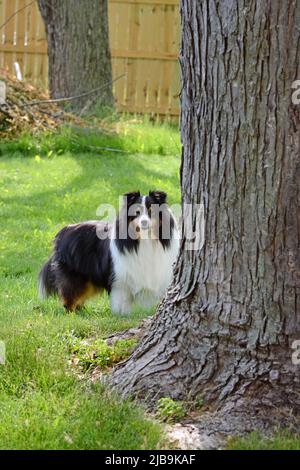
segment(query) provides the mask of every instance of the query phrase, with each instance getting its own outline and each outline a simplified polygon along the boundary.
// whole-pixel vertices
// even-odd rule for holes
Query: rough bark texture
[[[81,109],[92,105],[113,106],[111,58],[109,45],[107,0],[68,0],[64,1],[58,0],[38,0],[39,8],[45,24],[48,46],[49,68],[49,86],[51,97],[56,98],[76,96],[107,84],[104,88],[95,95],[89,96],[70,102],[70,106],[74,109]]]
[[[292,341],[300,338],[300,156],[300,108],[291,103],[292,82],[300,76],[300,0],[181,0],[182,30],[181,62],[182,70],[181,120],[183,151],[181,173],[182,200],[186,203],[203,203],[205,214],[205,242],[201,251],[186,251],[184,237],[173,283],[160,306],[147,333],[129,360],[114,372],[113,381],[124,394],[137,394],[150,400],[165,396],[181,399],[202,394],[206,409],[219,414],[203,413],[202,427],[214,427],[215,431],[240,432],[270,424],[299,424],[300,398],[300,367],[292,364]]]

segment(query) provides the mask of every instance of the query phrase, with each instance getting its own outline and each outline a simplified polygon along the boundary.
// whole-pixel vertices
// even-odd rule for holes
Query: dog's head
[[[123,199],[123,206],[120,213],[120,217],[127,225],[127,232],[129,237],[133,239],[143,239],[147,238],[156,239],[167,239],[169,238],[174,225],[174,221],[167,204],[167,194],[162,191],[149,191],[149,195],[141,195],[139,191],[125,193]]]

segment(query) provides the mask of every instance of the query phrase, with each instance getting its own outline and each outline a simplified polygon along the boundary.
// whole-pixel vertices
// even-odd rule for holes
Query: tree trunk
[[[300,412],[300,366],[292,364],[293,340],[300,340],[300,142],[299,137],[300,109],[292,103],[292,84],[300,75],[300,0],[260,0],[181,0],[182,38],[180,61],[182,69],[181,122],[183,149],[181,172],[182,203],[203,203],[205,218],[205,242],[200,251],[185,250],[187,241],[185,233],[173,281],[147,333],[131,357],[114,372],[113,381],[124,394],[135,394],[153,400],[164,395],[179,399],[201,395],[204,400],[204,410],[220,411],[225,417],[221,424],[214,418],[215,427],[229,432],[260,427],[265,421],[287,423]]]
[[[56,98],[76,96],[103,86],[97,93],[83,97],[74,101],[70,101],[71,109],[80,110],[94,106],[113,106],[111,58],[109,44],[108,23],[107,0],[69,0],[65,1],[57,0],[38,0],[39,8],[45,24],[48,47],[49,69],[49,86],[51,97]]]

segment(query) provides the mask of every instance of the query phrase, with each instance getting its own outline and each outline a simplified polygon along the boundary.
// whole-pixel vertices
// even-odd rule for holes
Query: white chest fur
[[[126,304],[136,302],[148,306],[159,301],[163,296],[172,279],[173,270],[172,267],[177,257],[179,242],[177,238],[171,240],[170,246],[165,249],[158,240],[145,239],[140,240],[137,252],[135,251],[120,253],[113,238],[111,242],[111,251],[114,268],[114,280],[112,290],[112,308],[115,310],[120,310],[119,306],[114,305],[114,298],[117,291],[120,298],[120,291],[122,291],[122,302]]]

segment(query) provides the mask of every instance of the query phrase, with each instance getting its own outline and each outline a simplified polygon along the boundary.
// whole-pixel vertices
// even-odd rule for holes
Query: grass
[[[229,440],[227,447],[228,450],[300,450],[300,435],[294,435],[287,431],[279,431],[272,437],[266,437],[261,434],[257,432],[254,432],[245,437],[233,438]]]
[[[34,138],[29,134],[24,134],[16,140],[3,142],[0,148],[0,155],[9,152],[22,152],[23,155],[51,155],[54,153],[63,154],[61,153],[72,152],[72,154],[85,153],[101,154],[106,153],[109,148],[111,153],[132,154],[142,153],[145,154],[168,155],[180,155],[181,149],[178,129],[175,125],[161,124],[154,124],[147,120],[142,121],[136,118],[129,121],[122,120],[105,125],[101,125],[97,122],[88,128],[72,127],[65,127],[61,129],[56,133],[43,133],[38,135]]]
[[[67,145],[67,137],[63,148],[59,136],[23,137],[10,148],[7,143],[0,144],[0,184],[1,188],[0,215],[0,339],[6,343],[7,357],[6,364],[0,366],[0,449],[155,449],[162,445],[163,433],[160,425],[147,417],[143,409],[132,402],[120,398],[99,384],[94,384],[74,373],[70,364],[72,352],[64,339],[72,334],[81,339],[96,338],[101,347],[101,339],[107,335],[136,325],[148,313],[138,309],[129,317],[116,317],[111,314],[107,296],[95,298],[81,313],[66,314],[56,299],[42,301],[37,298],[36,279],[39,268],[51,251],[51,239],[64,224],[96,218],[96,209],[102,202],[117,206],[119,196],[128,190],[139,189],[144,192],[157,188],[168,191],[171,204],[180,201],[178,173],[180,159],[178,155],[168,155],[168,136],[163,140],[160,154],[156,154],[162,130],[157,126],[145,127],[145,137],[149,129],[150,137],[143,140],[144,147],[138,144],[140,137],[129,138],[120,135],[126,151],[137,150],[134,154],[125,153],[71,152]],[[122,357],[132,345],[124,345],[125,353],[122,348],[112,352]],[[36,146],[47,141],[48,146],[38,152]],[[24,141],[32,150],[23,151]]]

